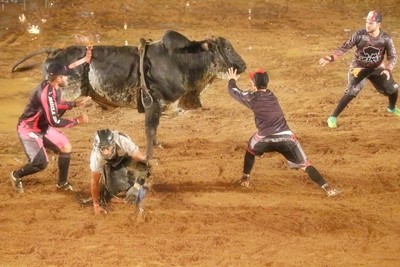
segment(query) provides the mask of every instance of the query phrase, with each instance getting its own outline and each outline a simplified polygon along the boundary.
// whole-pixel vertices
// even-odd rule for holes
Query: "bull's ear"
[[[217,41],[218,38],[216,37],[218,36],[212,35],[210,39],[212,41]]]
[[[212,48],[212,44],[210,42],[206,41],[205,41],[201,43],[201,46],[203,50],[208,51]]]

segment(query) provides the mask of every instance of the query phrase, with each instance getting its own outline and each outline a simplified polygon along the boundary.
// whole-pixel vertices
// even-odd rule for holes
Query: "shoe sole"
[[[336,193],[332,195],[328,195],[328,198],[333,198],[338,196],[342,194],[344,192],[342,191],[338,191],[340,190],[336,191]]]
[[[75,189],[72,187],[68,187],[62,188],[64,187],[58,187],[60,186],[56,185],[58,191],[62,191],[69,192],[69,191],[71,192],[75,192]]]
[[[400,112],[398,111],[392,110],[394,111],[387,109],[387,112],[395,116],[400,116]]]
[[[337,128],[337,124],[331,124],[328,122],[326,123],[329,125],[326,125],[330,128]]]

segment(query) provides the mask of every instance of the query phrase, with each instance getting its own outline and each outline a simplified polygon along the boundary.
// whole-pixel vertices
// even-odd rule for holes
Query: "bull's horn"
[[[43,53],[47,53],[48,56],[51,53],[56,49],[52,48],[42,48],[32,52],[20,60],[15,63],[12,68],[11,72],[15,72],[17,66],[29,59],[35,56]]]

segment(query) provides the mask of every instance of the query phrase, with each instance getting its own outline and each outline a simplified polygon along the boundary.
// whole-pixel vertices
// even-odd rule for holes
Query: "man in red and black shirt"
[[[378,92],[388,97],[388,104],[387,111],[397,116],[400,116],[400,109],[396,107],[399,85],[393,80],[392,71],[397,61],[397,54],[391,37],[386,33],[380,29],[382,18],[381,14],[376,11],[370,11],[366,18],[366,27],[352,34],[350,38],[333,52],[333,54],[320,59],[319,64],[323,66],[330,62],[332,62],[355,46],[356,48],[352,62],[351,62],[348,74],[348,85],[343,97],[342,97],[337,106],[327,121],[328,127],[333,128],[337,127],[336,119],[339,115],[350,102],[353,99],[357,96],[364,86],[367,80],[370,80],[373,85]],[[384,63],[385,53],[387,58],[387,64]]]
[[[243,174],[239,184],[248,188],[250,181],[250,174],[255,162],[255,156],[261,156],[265,153],[273,152],[277,152],[285,157],[290,167],[294,169],[301,169],[305,171],[313,182],[323,189],[330,198],[338,195],[343,192],[336,189],[329,185],[315,167],[309,161],[296,137],[289,127],[276,97],[267,87],[269,80],[267,73],[263,70],[258,70],[249,74],[252,81],[252,85],[254,92],[247,91],[243,91],[237,87],[236,82],[238,76],[236,72],[233,68],[229,68],[227,73],[229,78],[228,87],[228,91],[231,96],[240,103],[252,110],[255,119],[255,123],[258,130],[250,139],[246,148],[244,159]]]
[[[66,110],[83,105],[92,98],[86,96],[79,101],[65,101],[61,99],[61,90],[68,84],[68,78],[69,68],[54,62],[47,68],[48,79],[43,81],[33,92],[25,109],[19,119],[17,126],[18,136],[23,146],[29,162],[17,170],[11,173],[11,179],[14,189],[20,193],[24,192],[22,181],[22,177],[44,170],[48,164],[48,156],[46,152],[46,148],[58,153],[58,162],[59,174],[57,188],[65,190],[69,190],[73,191],[73,187],[69,183],[67,179],[72,147],[65,135],[56,129],[72,127],[79,124],[88,123],[88,117],[85,113],[76,118],[67,119],[61,117]],[[90,61],[90,56],[86,61]]]

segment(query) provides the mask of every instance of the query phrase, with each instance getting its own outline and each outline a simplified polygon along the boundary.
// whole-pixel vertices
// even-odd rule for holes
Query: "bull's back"
[[[93,90],[93,93],[106,100],[110,101],[119,106],[129,105],[136,101],[136,89],[140,86],[139,73],[140,61],[137,47],[125,46],[96,46],[93,50],[93,55],[89,72],[89,80]]]
[[[113,107],[131,105],[136,106],[136,90],[139,85],[139,59],[138,48],[133,46],[94,46],[92,52],[92,57],[90,65],[83,64],[73,69],[73,73],[69,77],[69,85],[63,89],[63,95],[65,99],[74,99],[83,95],[89,95],[99,104],[105,107],[109,106]],[[72,46],[54,51],[45,61],[44,68],[53,62],[57,62],[66,65],[68,65],[85,56],[86,52],[86,47],[82,46]]]

